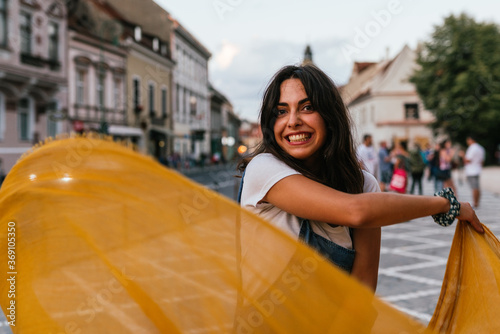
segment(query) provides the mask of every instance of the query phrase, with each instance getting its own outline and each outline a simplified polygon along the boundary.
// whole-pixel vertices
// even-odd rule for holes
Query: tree
[[[500,31],[498,25],[491,23],[479,23],[464,13],[459,16],[450,16],[445,18],[443,26],[436,26],[431,40],[421,45],[417,51],[417,62],[419,66],[410,79],[416,86],[417,91],[426,109],[430,110],[435,115],[435,120],[432,126],[436,134],[440,132],[449,136],[452,141],[464,143],[467,135],[474,135],[491,156],[500,142]]]

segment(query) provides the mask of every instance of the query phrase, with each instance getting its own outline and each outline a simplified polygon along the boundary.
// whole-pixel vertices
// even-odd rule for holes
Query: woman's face
[[[327,137],[327,131],[325,122],[319,113],[313,107],[305,91],[303,84],[299,79],[294,78],[285,80],[281,85],[280,90],[280,98],[277,107],[277,117],[274,127],[274,136],[279,146],[286,152],[296,159],[303,160],[306,166],[314,169],[317,159],[322,157],[322,149]]]

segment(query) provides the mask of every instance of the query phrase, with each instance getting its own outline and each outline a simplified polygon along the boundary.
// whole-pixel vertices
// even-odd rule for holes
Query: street
[[[448,227],[441,227],[434,223],[430,216],[405,223],[382,228],[382,243],[378,285],[376,292],[378,296],[398,309],[426,325],[431,318],[439,297],[449,252],[455,229],[455,225]],[[235,177],[236,173],[235,165],[228,166],[212,166],[183,172],[189,178],[214,190],[232,199],[236,198],[240,179]],[[477,212],[479,218],[496,236],[500,235],[500,209],[498,192],[491,190],[483,190],[481,205]],[[454,178],[459,200],[471,201],[471,192],[463,177],[455,172]],[[3,314],[0,320],[0,334],[11,333]],[[424,179],[424,195],[433,195],[433,183]],[[488,178],[498,177],[499,169],[487,171]]]

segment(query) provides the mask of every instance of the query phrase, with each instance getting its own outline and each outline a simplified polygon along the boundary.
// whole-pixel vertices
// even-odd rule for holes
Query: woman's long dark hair
[[[285,66],[274,75],[265,92],[260,112],[260,124],[263,136],[263,140],[252,154],[241,161],[238,166],[239,171],[243,171],[251,159],[261,153],[270,153],[305,176],[338,190],[350,193],[363,193],[364,178],[357,157],[351,131],[351,119],[337,88],[331,79],[322,71],[314,65],[307,64],[300,66]],[[320,114],[326,124],[327,136],[323,149],[323,158],[316,173],[305,167],[302,161],[294,158],[280,148],[274,136],[274,126],[276,119],[276,108],[279,102],[281,85],[286,79],[298,78],[302,83],[314,109]]]

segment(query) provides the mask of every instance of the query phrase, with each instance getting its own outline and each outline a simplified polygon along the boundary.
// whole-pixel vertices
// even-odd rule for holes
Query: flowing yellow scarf
[[[90,136],[83,136],[49,141],[20,159],[8,175],[0,191],[0,250],[0,266],[3,277],[0,287],[0,304],[14,333],[328,333],[422,333],[438,331],[449,333],[467,332],[484,333],[498,332],[500,328],[500,243],[487,228],[485,235],[478,235],[465,223],[458,224],[439,303],[428,328],[381,301],[363,286],[331,265],[307,247],[289,237],[260,218],[242,209],[234,202],[187,179],[178,173],[120,144]]]

